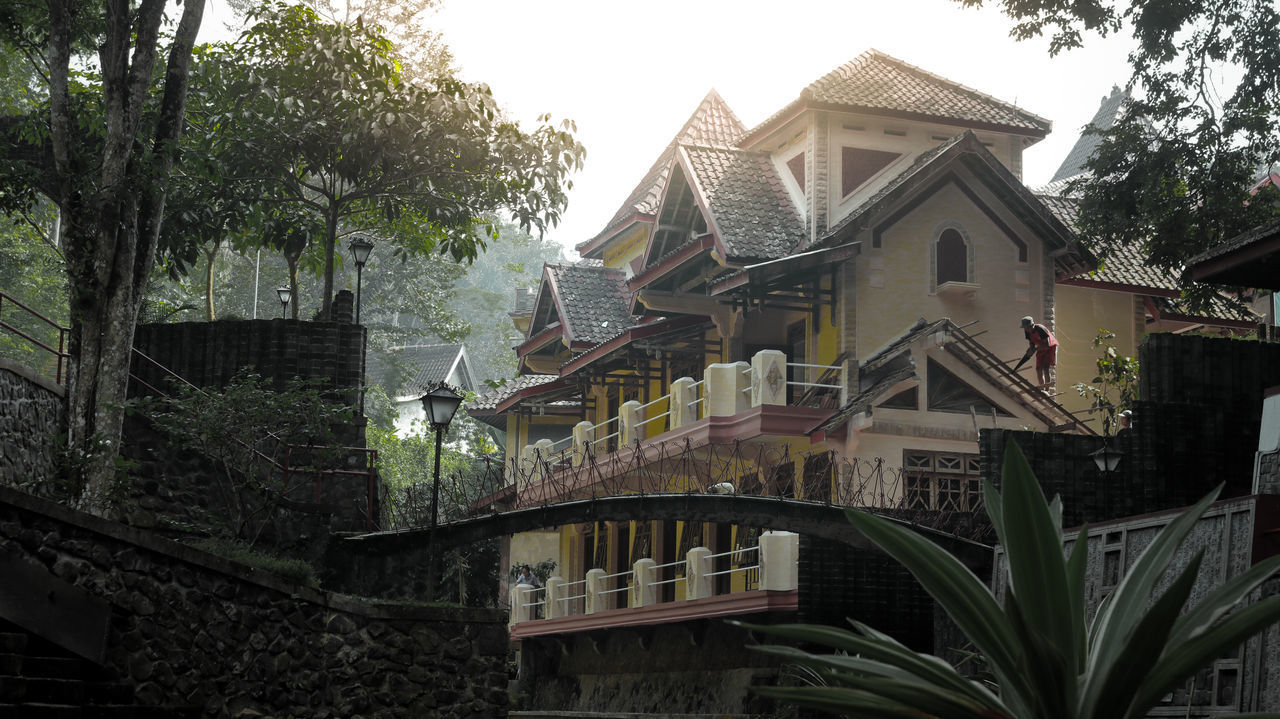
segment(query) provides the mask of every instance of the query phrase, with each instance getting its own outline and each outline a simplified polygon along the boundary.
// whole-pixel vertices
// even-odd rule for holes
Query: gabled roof
[[[1139,248],[1133,243],[1111,249],[1106,257],[1095,270],[1060,280],[1064,284],[1110,286],[1115,289],[1132,291],[1139,290],[1145,293],[1175,297],[1181,295],[1177,278],[1167,272],[1148,265]],[[1075,232],[1079,208],[1076,198],[1038,194],[1037,198],[1068,228]]]
[[[631,324],[629,309],[630,296],[626,286],[626,278],[623,270],[590,264],[548,264],[544,266],[543,280],[534,307],[534,325],[530,325],[530,341],[539,338],[555,324],[548,322],[544,323],[538,318],[555,316],[559,318],[559,330],[555,333],[571,348],[585,348],[610,337]],[[527,342],[521,347],[527,350],[536,349]]]
[[[708,224],[724,248],[728,257],[752,260],[766,260],[784,257],[794,250],[806,236],[805,226],[778,175],[775,166],[767,153],[681,144],[679,148],[679,157],[706,216]]]
[[[533,375],[521,375],[507,380],[502,386],[491,389],[485,392],[466,404],[468,415],[484,414],[491,414],[502,402],[523,391],[546,384],[559,379],[556,375]]]
[[[367,373],[371,381],[388,387],[393,397],[420,397],[434,384],[445,381],[458,369],[462,378],[463,390],[475,390],[463,344],[426,344],[389,347],[389,357],[383,358],[371,354]]]
[[[873,49],[823,76],[804,89],[798,99],[747,133],[742,140],[744,147],[807,108],[824,109],[934,121],[978,129],[992,129],[1038,137],[1046,136],[1051,127],[1051,122],[1023,109],[914,66]]]
[[[1049,430],[1061,430],[1081,426],[1068,410],[1011,369],[950,319],[946,318],[930,322],[922,319],[859,366],[859,392],[848,400],[844,406],[814,430],[829,432],[836,430],[856,415],[867,410],[879,399],[900,383],[918,377],[908,354],[915,343],[928,340],[930,344],[945,348],[947,356],[954,358],[985,379],[989,384],[1046,425]]]
[[[585,256],[599,249],[603,243],[632,222],[651,220],[656,212],[664,189],[668,181],[677,146],[682,143],[711,147],[733,147],[745,128],[714,88],[705,97],[605,227],[597,236],[576,246],[577,251]]]
[[[884,221],[873,227],[870,222],[878,219],[879,212],[912,195],[924,197],[953,178],[955,166],[964,167],[996,194],[1016,217],[1031,228],[1035,236],[1047,242],[1055,253],[1058,277],[1077,275],[1096,266],[1096,258],[1076,242],[1074,234],[1043,202],[1029,191],[1006,167],[985,148],[972,131],[966,130],[936,147],[919,155],[911,164],[889,180],[883,187],[844,217],[815,243],[817,248],[852,242],[861,230],[872,227],[874,247],[878,232]],[[971,200],[978,202],[977,198],[970,195]],[[1023,240],[1010,237],[1019,243]]]
[[[1073,147],[1055,173],[1050,182],[1055,183],[1075,177],[1085,172],[1084,166],[1101,142],[1101,136],[1091,132],[1082,132]],[[1129,93],[1114,85],[1111,94],[1102,99],[1098,110],[1088,125],[1101,131],[1110,130],[1119,115],[1124,102],[1129,99]]]

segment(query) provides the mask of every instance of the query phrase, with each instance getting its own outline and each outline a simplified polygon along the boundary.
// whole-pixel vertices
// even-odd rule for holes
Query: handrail
[[[7,329],[17,335],[54,355],[57,359],[56,374],[56,382],[61,385],[63,381],[64,360],[69,360],[70,354],[66,351],[69,328],[64,327],[5,292],[0,291],[0,314],[3,314],[4,300],[8,301],[51,327],[58,332],[59,345],[56,350],[50,346],[12,325],[0,319],[0,327]]]

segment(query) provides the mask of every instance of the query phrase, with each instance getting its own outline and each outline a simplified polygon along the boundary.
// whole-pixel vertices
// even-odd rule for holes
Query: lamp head
[[[276,289],[278,297],[282,305],[288,305],[291,297],[291,288],[285,284]]]
[[[349,243],[349,249],[357,266],[362,268],[366,263],[374,247],[373,243],[363,236],[357,236]]]
[[[462,402],[463,398],[459,392],[440,381],[421,398],[427,419],[433,427],[440,429],[447,428]]]

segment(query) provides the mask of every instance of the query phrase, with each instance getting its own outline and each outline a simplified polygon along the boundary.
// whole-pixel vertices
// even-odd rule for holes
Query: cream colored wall
[[[948,317],[961,326],[978,319],[979,323],[966,329],[971,334],[987,329],[980,341],[1002,360],[1020,357],[1027,345],[1018,320],[1028,314],[1040,319],[1044,304],[1044,247],[1037,238],[1010,217],[1004,220],[1028,246],[1027,263],[1019,262],[1017,247],[954,183],[944,187],[883,233],[881,248],[873,248],[870,232],[862,233],[862,253],[857,259],[857,347],[859,359],[865,359],[905,332],[921,317],[931,321]],[[934,295],[931,256],[933,239],[947,223],[957,223],[973,244],[973,281],[979,286],[972,298]],[[984,203],[993,208],[1001,206],[994,198],[983,197]],[[966,183],[978,192],[977,183],[970,181]]]
[[[1086,409],[1090,403],[1072,388],[1077,381],[1089,383],[1096,375],[1096,361],[1101,351],[1091,345],[1101,328],[1115,333],[1116,337],[1113,341],[1118,351],[1126,356],[1135,357],[1141,338],[1135,320],[1135,296],[1128,293],[1065,285],[1058,285],[1055,291],[1057,322],[1056,337],[1059,342],[1057,366],[1057,400],[1073,412]],[[1097,420],[1087,425],[1099,432],[1103,429]],[[1088,418],[1090,414],[1081,412],[1077,417]]]
[[[558,568],[553,574],[559,575],[565,559],[562,555],[561,548],[560,532],[552,530],[524,532],[513,535],[510,544],[510,566],[515,567],[524,564],[534,565],[549,558],[555,559],[558,564]]]

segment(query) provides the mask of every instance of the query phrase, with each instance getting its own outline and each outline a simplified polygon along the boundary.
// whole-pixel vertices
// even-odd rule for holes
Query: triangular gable
[[[547,264],[543,269],[543,275],[534,299],[529,328],[526,339],[531,339],[538,336],[550,327],[563,325],[558,306],[555,298],[553,277],[550,269],[551,265]]]
[[[732,147],[746,129],[714,88],[704,98],[606,226],[604,230],[593,238],[577,245],[576,249],[583,257],[595,257],[606,242],[628,226],[636,222],[652,222],[657,215],[658,207],[668,183],[676,148],[681,142],[713,147]]]
[[[862,231],[870,231],[871,247],[879,247],[884,232],[903,219],[937,192],[948,187],[956,187],[999,228],[1004,237],[1018,248],[1019,256],[1025,259],[1027,239],[1013,229],[969,185],[960,172],[980,183],[1000,201],[1000,205],[1015,217],[1043,242],[1054,259],[1057,277],[1063,278],[1089,271],[1097,266],[1097,259],[1078,243],[1073,233],[993,155],[988,151],[971,131],[965,131],[935,148],[923,153],[841,220],[815,243],[818,248],[853,242]]]
[[[988,350],[951,321],[946,318],[932,322],[922,320],[863,362],[859,369],[859,390],[840,410],[814,430],[830,433],[862,417],[864,421],[873,407],[883,407],[884,403],[912,390],[924,390],[924,398],[915,409],[943,412],[965,412],[990,417],[993,407],[999,417],[1021,417],[1033,419],[1052,431],[1076,428],[1079,424],[1069,411],[1005,365]],[[924,351],[927,361],[923,374],[914,358],[913,351]],[[945,390],[945,395],[934,398],[930,393]]]
[[[689,145],[681,145],[676,156],[688,179],[697,200],[725,258],[737,264],[778,259],[792,253],[807,236],[805,223],[784,187],[774,163],[767,153]]]

